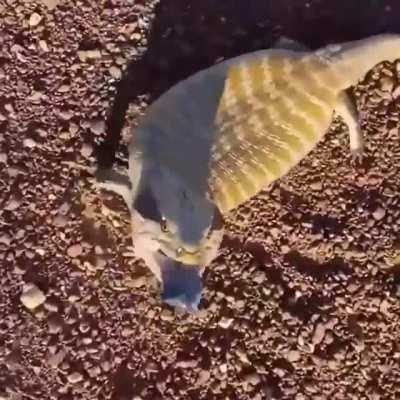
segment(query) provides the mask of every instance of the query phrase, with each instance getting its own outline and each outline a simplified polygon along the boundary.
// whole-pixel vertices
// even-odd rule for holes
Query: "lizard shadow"
[[[128,357],[118,368],[112,378],[112,381],[114,385],[114,390],[112,396],[112,400],[127,400],[132,398],[135,394],[139,393],[146,388],[146,382],[131,370],[127,366],[127,361],[125,361],[129,359]]]
[[[320,263],[309,257],[303,255],[297,251],[290,251],[285,257],[285,261],[290,265],[291,265],[295,268],[300,272],[313,278],[318,281],[321,281],[325,279],[330,276],[340,273],[345,275],[349,275],[353,274],[353,271],[347,263],[340,257],[336,257],[326,262]]]
[[[295,289],[291,288],[282,268],[278,267],[262,244],[254,241],[247,241],[243,244],[239,239],[231,238],[224,238],[222,245],[239,252],[246,252],[250,254],[258,266],[258,270],[262,271],[266,277],[266,281],[270,284],[280,286],[283,292],[279,299],[280,307],[292,315],[304,322],[309,321],[313,314],[324,314],[323,308],[327,306],[333,306],[332,300],[318,292],[314,292],[309,295],[304,295],[297,299]],[[347,275],[352,273],[351,269],[340,259],[334,259],[328,262],[321,264],[314,260],[303,256],[300,253],[291,251],[284,257],[284,261],[295,268],[300,272],[312,277],[318,281],[322,281],[328,277],[338,272],[341,272]],[[236,283],[239,287],[238,293],[241,293],[249,283],[242,281]],[[210,290],[214,289],[211,283]],[[218,290],[223,290],[221,285]]]
[[[227,0],[223,2],[216,0],[165,0],[157,4],[151,29],[147,39],[147,49],[141,57],[132,59],[128,64],[124,75],[117,85],[116,95],[106,123],[106,137],[96,150],[97,163],[103,167],[110,167],[114,163],[129,104],[145,93],[151,102],[175,83],[202,69],[210,66],[219,60],[232,57],[243,53],[270,47],[281,35],[295,39],[311,49],[319,47],[328,43],[359,39],[366,36],[384,32],[399,32],[399,26],[396,15],[400,14],[400,4],[394,0],[372,1],[367,4],[362,4],[358,1],[340,0],[333,2],[325,0],[311,6],[301,1],[283,0],[279,2],[251,0],[246,2]]]
[[[308,210],[313,209],[305,199],[291,191],[281,188],[280,191],[280,203],[290,211],[280,218],[286,225],[295,225],[301,223],[306,223],[310,225],[311,233],[316,234],[321,234],[325,239],[329,239],[332,235],[335,236],[341,235],[346,226],[346,221],[340,219],[329,215],[328,212],[313,213]]]

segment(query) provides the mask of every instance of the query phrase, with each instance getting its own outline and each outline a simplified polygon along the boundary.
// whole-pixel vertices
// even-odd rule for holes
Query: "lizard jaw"
[[[198,311],[198,307],[201,299],[202,290],[203,286],[202,281],[202,271],[199,267],[191,265],[186,265],[166,257],[161,257],[164,259],[161,263],[161,273],[163,290],[162,297],[164,302],[175,308],[178,307],[188,312],[193,313]]]

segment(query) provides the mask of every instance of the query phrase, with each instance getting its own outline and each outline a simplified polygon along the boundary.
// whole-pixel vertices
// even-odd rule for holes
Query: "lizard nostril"
[[[185,250],[181,247],[177,248],[176,253],[178,257],[179,255],[179,257],[183,255],[184,251]]]

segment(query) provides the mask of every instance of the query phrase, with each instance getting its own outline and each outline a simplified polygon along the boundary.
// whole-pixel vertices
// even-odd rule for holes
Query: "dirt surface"
[[[381,32],[395,32],[400,30],[400,5],[398,1],[305,1],[164,0],[160,5],[144,0],[41,1],[0,0],[0,399],[113,399],[117,400],[162,399],[400,399],[400,357],[400,146],[399,141],[400,63],[379,65],[352,91],[362,118],[367,152],[362,166],[351,165],[346,128],[338,118],[319,147],[286,177],[233,213],[227,223],[228,233],[219,257],[207,270],[200,316],[177,315],[160,303],[158,286],[142,262],[131,257],[126,210],[118,199],[93,191],[88,175],[65,163],[94,164],[97,154],[101,163],[111,164],[126,110],[129,127],[152,99],[181,78],[220,59],[271,45],[280,34],[290,36],[313,48],[331,42],[355,39]],[[124,161],[123,145],[118,148],[119,163]],[[95,150],[107,135],[106,146]],[[118,84],[124,70],[126,77]]]

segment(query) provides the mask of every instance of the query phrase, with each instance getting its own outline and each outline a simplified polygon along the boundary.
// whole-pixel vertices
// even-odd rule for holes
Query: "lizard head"
[[[215,258],[223,235],[223,220],[217,208],[208,197],[195,192],[179,178],[166,168],[153,168],[142,172],[140,182],[136,190],[131,209],[133,246],[137,255],[142,258],[161,282],[163,287],[163,298],[165,302],[173,306],[179,306],[190,311],[196,310],[201,297],[202,287],[202,276],[205,266]]]

